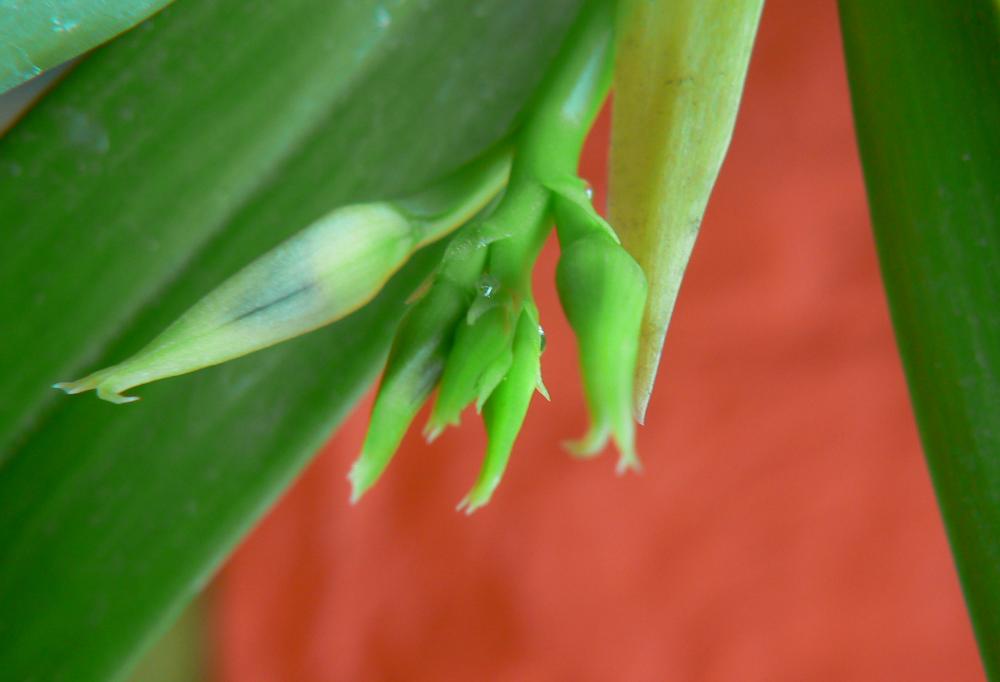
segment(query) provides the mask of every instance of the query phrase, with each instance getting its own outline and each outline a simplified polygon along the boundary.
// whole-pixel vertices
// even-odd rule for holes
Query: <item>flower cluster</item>
[[[455,232],[428,287],[405,315],[394,338],[361,454],[349,473],[354,501],[378,480],[423,404],[438,391],[424,434],[432,441],[473,403],[485,421],[489,442],[478,479],[460,506],[470,512],[488,502],[501,479],[535,391],[547,396],[540,374],[544,337],[531,289],[531,274],[540,249],[555,223],[562,251],[556,275],[560,300],[577,338],[592,428],[571,450],[580,455],[596,454],[612,438],[620,452],[619,471],[636,468],[632,399],[639,335],[647,293],[646,278],[634,259],[624,250],[610,225],[594,210],[586,185],[575,173],[583,140],[608,90],[613,49],[613,3],[596,0],[585,7],[522,124],[510,140],[431,187],[409,198],[337,208],[242,270],[205,297],[135,356],[80,380],[55,385],[70,394],[95,389],[99,397],[116,403],[135,400],[122,392],[142,384],[209,366],[261,349],[337,320],[370,301],[417,249]]]
[[[582,181],[572,175],[559,182],[543,183],[517,160],[510,185],[496,208],[467,226],[452,240],[431,286],[401,322],[375,402],[363,451],[349,474],[355,501],[378,480],[416,415],[436,387],[437,395],[424,434],[431,441],[447,426],[457,424],[462,411],[472,403],[483,416],[488,434],[487,452],[476,483],[460,505],[470,512],[486,503],[498,485],[535,390],[548,397],[539,370],[544,337],[530,288],[530,274],[542,242],[555,218],[563,251],[556,274],[561,301],[578,339],[584,381],[592,422],[591,432],[571,449],[580,454],[593,454],[602,449],[612,433],[621,454],[619,470],[637,467],[632,416],[632,387],[640,327],[646,296],[646,281],[641,269],[619,244],[610,227],[593,209]]]

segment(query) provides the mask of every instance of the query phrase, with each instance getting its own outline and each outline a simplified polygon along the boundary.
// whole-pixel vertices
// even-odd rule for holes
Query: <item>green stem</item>
[[[510,176],[512,151],[509,143],[502,143],[475,161],[461,168],[449,176],[437,182],[433,186],[410,197],[394,202],[411,220],[416,238],[416,249],[432,243],[467,222],[500,193]]]
[[[567,175],[576,175],[578,161],[586,137],[607,95],[612,80],[615,39],[615,3],[611,0],[590,0],[584,6],[536,100],[529,109],[529,118],[519,140],[519,163],[528,168],[536,179],[546,181]]]
[[[535,101],[529,108],[526,122],[517,138],[517,149],[509,187],[493,221],[497,225],[516,228],[509,236],[497,242],[491,250],[490,271],[517,298],[530,299],[530,274],[539,251],[551,227],[551,186],[575,177],[582,146],[610,87],[614,52],[614,3],[610,0],[589,0],[582,9]]]

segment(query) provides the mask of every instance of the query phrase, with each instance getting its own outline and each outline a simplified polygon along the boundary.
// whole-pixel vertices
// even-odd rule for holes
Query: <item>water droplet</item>
[[[492,309],[499,304],[496,300],[500,287],[499,283],[495,278],[488,274],[484,274],[476,285],[476,290],[477,294],[469,307],[466,316],[466,320],[469,324],[473,324],[476,320],[486,312]]]
[[[62,19],[62,18],[54,16],[50,18],[50,22],[54,31],[59,32],[69,32],[74,30],[79,24],[79,20],[69,19]]]
[[[376,9],[376,21],[379,27],[385,29],[391,24],[392,19],[391,15],[387,9],[381,6]]]
[[[479,296],[487,299],[491,299],[495,297],[499,284],[495,278],[490,275],[484,275],[480,280],[477,287]]]
[[[538,331],[540,338],[540,353],[544,351],[546,347],[547,343],[547,339],[546,334],[543,327],[539,323],[538,327]]]
[[[592,200],[594,192],[593,193],[593,188],[590,183],[585,181],[585,187],[584,191],[588,200]]]

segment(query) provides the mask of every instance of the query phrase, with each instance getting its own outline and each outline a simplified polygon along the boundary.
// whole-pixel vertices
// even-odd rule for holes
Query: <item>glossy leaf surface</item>
[[[213,287],[258,255],[339,204],[405,195],[474,157],[510,131],[574,16],[576,2],[484,1],[472,12],[459,0],[399,3],[216,0],[179,3],[84,61],[0,142],[0,211],[5,248],[0,253],[0,314],[5,321],[0,349],[0,547],[0,670],[13,678],[92,680],[117,676],[209,577],[231,548],[297,473],[376,374],[409,294],[435,263],[441,247],[420,253],[373,303],[336,325],[224,366],[138,390],[142,402],[124,407],[57,395],[49,383],[127,357]]]
[[[993,0],[956,0],[946,3],[914,3],[903,0],[840,0],[841,17],[859,143],[883,277],[925,452],[988,674],[1000,680],[1000,237],[1000,6]]]
[[[0,93],[90,49],[129,29],[169,4],[173,0],[13,0],[0,4]]]

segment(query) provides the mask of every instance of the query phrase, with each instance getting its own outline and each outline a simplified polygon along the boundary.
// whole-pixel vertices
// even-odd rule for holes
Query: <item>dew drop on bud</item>
[[[478,284],[478,294],[484,298],[491,299],[495,297],[498,287],[498,283],[496,279],[489,275],[484,275]]]

